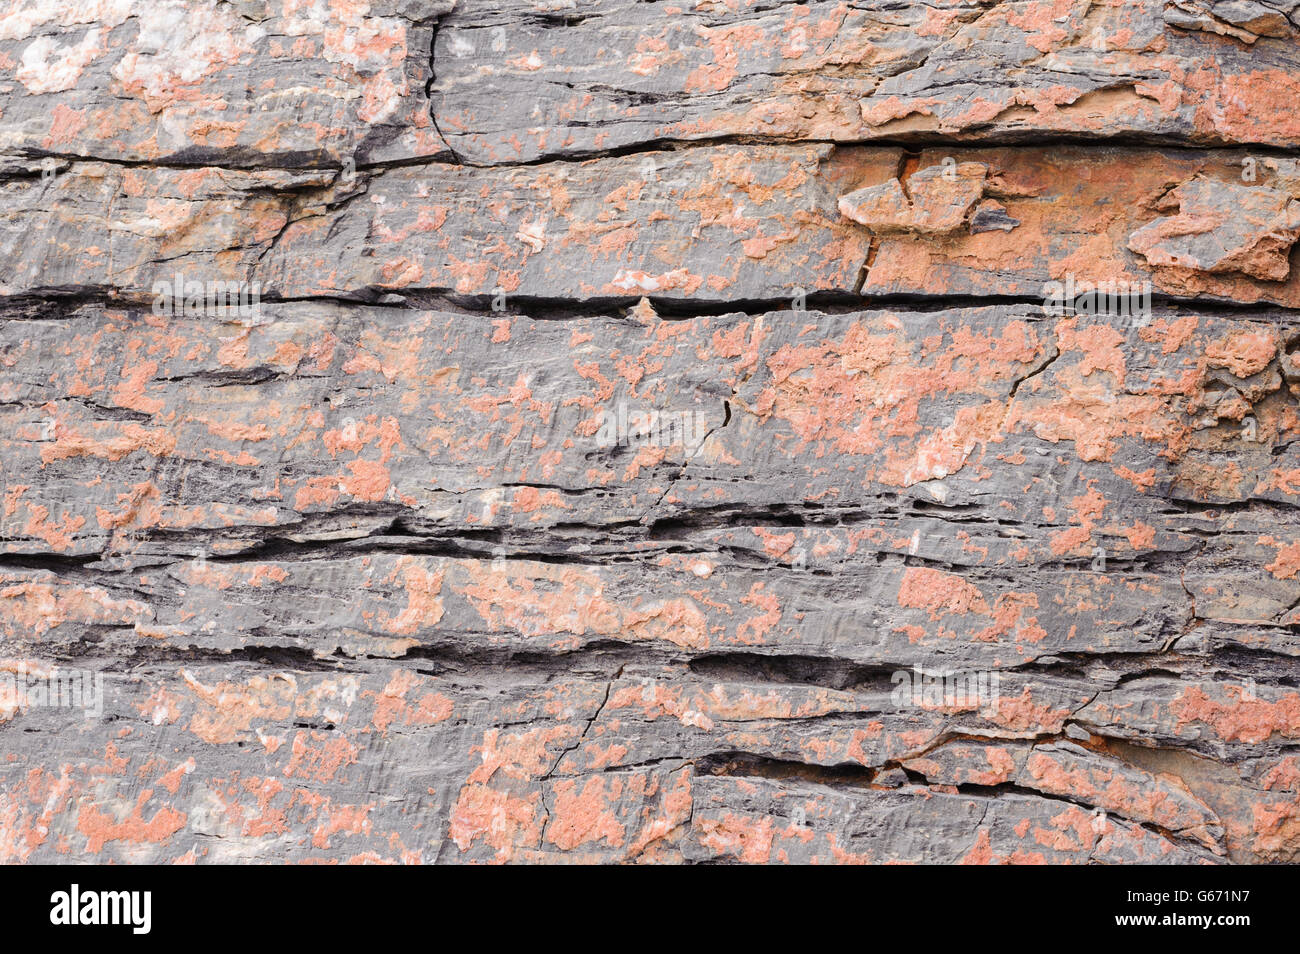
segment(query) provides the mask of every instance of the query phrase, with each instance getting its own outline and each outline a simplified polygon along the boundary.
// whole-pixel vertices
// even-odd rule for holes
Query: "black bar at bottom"
[[[883,867],[865,871],[818,872],[734,873],[739,882],[696,881],[700,874],[631,871],[594,873],[577,869],[550,872],[461,870],[455,872],[389,868],[255,867],[69,867],[0,868],[0,909],[11,932],[81,940],[111,937],[127,945],[246,933],[258,943],[375,941],[377,932],[396,927],[439,932],[465,922],[476,923],[497,941],[513,932],[534,943],[571,917],[586,935],[593,927],[624,932],[639,922],[649,938],[670,924],[689,929],[692,921],[743,933],[747,925],[772,925],[788,916],[795,925],[810,915],[875,930],[894,925],[911,932],[925,926],[955,939],[963,926],[1013,925],[1017,933],[1041,929],[1074,939],[1135,935],[1150,939],[1196,932],[1224,943],[1262,926],[1278,931],[1290,926],[1291,872],[1282,867],[1123,867],[1033,868]]]

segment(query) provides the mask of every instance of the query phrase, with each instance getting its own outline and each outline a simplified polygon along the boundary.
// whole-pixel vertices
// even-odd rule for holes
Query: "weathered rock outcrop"
[[[1280,0],[1241,2],[662,3],[439,0],[19,2],[0,16],[0,775],[0,861],[1251,863],[1300,859],[1300,324],[1297,6]]]

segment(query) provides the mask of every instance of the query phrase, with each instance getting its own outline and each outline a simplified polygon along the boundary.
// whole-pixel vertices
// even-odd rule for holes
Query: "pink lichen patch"
[[[759,582],[752,585],[749,592],[739,600],[743,604],[753,606],[761,610],[760,614],[741,623],[736,629],[736,638],[741,643],[762,644],[764,636],[780,622],[782,614],[779,600],[774,593],[764,592],[766,583]]]
[[[1287,543],[1276,539],[1268,534],[1257,539],[1257,543],[1262,546],[1270,546],[1277,549],[1277,558],[1272,562],[1264,567],[1275,577],[1279,579],[1295,579],[1300,572],[1300,541]]]
[[[1048,732],[1061,732],[1065,720],[1071,715],[1070,709],[1057,709],[1046,703],[1037,703],[1033,701],[1029,687],[1024,687],[1018,696],[1001,696],[991,708],[990,718],[1001,726],[1017,731]]]
[[[1277,355],[1278,343],[1275,333],[1269,330],[1237,331],[1208,343],[1205,353],[1210,367],[1225,368],[1237,377],[1246,378],[1263,371]]]
[[[695,826],[702,845],[718,856],[732,858],[743,863],[758,864],[771,862],[774,838],[774,820],[770,817],[756,818],[728,811],[719,818],[706,817],[699,820]]]
[[[556,782],[554,786],[554,805],[546,830],[546,840],[562,850],[571,850],[586,844],[603,840],[609,847],[618,848],[625,843],[626,830],[610,807],[611,803],[617,800],[621,792],[623,782],[617,777],[607,777],[595,776],[585,780],[567,779]]]
[[[66,623],[97,625],[141,624],[153,619],[153,611],[145,604],[139,601],[114,599],[106,590],[42,576],[39,581],[13,581],[0,574],[0,631],[10,638],[29,638],[42,635]]]
[[[55,427],[55,441],[44,444],[41,449],[41,458],[46,463],[78,457],[91,457],[116,462],[137,451],[142,451],[159,458],[169,455],[176,449],[177,434],[162,428],[148,429],[135,422],[99,421],[82,423],[85,431],[79,430],[71,424],[60,422]]]
[[[1260,803],[1251,806],[1254,839],[1251,847],[1264,859],[1282,862],[1294,862],[1296,847],[1300,842],[1300,802],[1293,800],[1270,803]]]
[[[288,675],[256,676],[243,685],[224,681],[211,686],[204,684],[186,670],[181,670],[182,678],[199,703],[188,727],[191,732],[209,744],[223,744],[246,739],[254,720],[282,720],[290,715],[297,692],[297,680]]]
[[[366,696],[374,696],[375,702],[372,723],[375,729],[382,734],[387,734],[388,727],[396,722],[406,726],[432,725],[449,719],[454,709],[452,700],[439,692],[424,692],[416,699],[408,702],[407,693],[428,681],[410,670],[397,669],[380,693],[366,692]]]
[[[1185,687],[1169,705],[1180,732],[1195,722],[1207,726],[1222,740],[1258,744],[1277,734],[1287,738],[1300,737],[1300,693],[1283,694],[1275,703],[1251,697],[1242,687],[1228,685],[1224,690],[1227,698],[1214,698],[1198,686]]]
[[[898,604],[905,607],[925,610],[933,622],[952,615],[961,616],[974,612],[984,614],[988,612],[988,606],[981,592],[973,585],[956,575],[925,567],[909,567],[904,572],[898,595]]]
[[[516,859],[521,848],[537,847],[541,836],[541,827],[536,817],[536,808],[541,797],[538,791],[522,797],[480,784],[469,784],[462,789],[451,813],[448,835],[462,852],[466,852],[478,841],[482,840],[494,851],[493,860],[499,864]]]
[[[356,763],[359,750],[345,735],[313,731],[309,734],[300,730],[292,740],[291,759],[282,772],[287,777],[300,777],[323,782],[333,780],[340,769],[347,765]]]
[[[113,811],[105,811],[95,802],[85,802],[78,809],[77,828],[87,839],[85,849],[89,854],[99,854],[107,843],[119,841],[136,844],[165,843],[186,825],[188,815],[168,806],[159,806],[147,821],[143,816],[145,805],[153,796],[153,789],[144,789],[133,807],[119,822]]]
[[[407,608],[395,617],[380,616],[379,623],[385,630],[396,635],[410,635],[434,626],[443,618],[444,609],[440,594],[442,589],[445,571],[441,569],[429,571],[415,558],[403,555],[397,561],[387,582],[392,583],[400,576],[407,600]]]
[[[480,763],[468,777],[470,783],[488,783],[499,771],[511,779],[532,779],[542,777],[552,766],[556,758],[549,753],[548,747],[553,744],[572,740],[578,733],[574,726],[560,725],[547,728],[537,727],[520,733],[504,732],[494,727],[485,732],[482,743],[471,748],[470,756],[480,755]]]

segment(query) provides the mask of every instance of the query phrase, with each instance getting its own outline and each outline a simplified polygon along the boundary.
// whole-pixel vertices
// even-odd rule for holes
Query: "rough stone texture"
[[[0,18],[0,86],[5,104],[0,119],[0,151],[139,162],[219,163],[232,166],[340,165],[349,156],[356,162],[412,159],[445,152],[422,93],[429,80],[430,52],[435,22],[452,8],[454,0],[377,0],[362,2],[325,2],[321,0],[234,0],[220,3],[191,0],[9,0]]]
[[[627,0],[169,2],[20,0],[0,20],[0,861],[251,862],[1255,863],[1300,861],[1300,203],[1296,4],[1281,2],[634,3]],[[1150,283],[1150,312],[1068,314],[1043,305],[1050,288]],[[104,674],[103,712],[40,704],[6,687],[64,669]],[[158,282],[257,282],[262,307],[157,308]],[[994,694],[899,693],[900,675],[978,673]]]
[[[460,0],[437,31],[432,109],[449,146],[469,163],[492,164],[611,149],[668,139],[693,141],[735,136],[850,142],[877,139],[996,136],[1028,142],[1043,135],[1144,138],[1180,144],[1256,142],[1285,148],[1300,145],[1300,125],[1291,108],[1300,89],[1297,5],[1284,0],[1265,3],[1152,0],[944,0],[900,3],[893,0],[749,0],[646,3],[639,0]]]

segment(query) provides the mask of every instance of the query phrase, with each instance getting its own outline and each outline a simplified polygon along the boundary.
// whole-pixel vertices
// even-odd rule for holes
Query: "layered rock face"
[[[805,0],[149,0],[10,0],[0,23],[0,862],[1262,863],[1300,861],[1300,124],[1300,5],[1288,0]]]

